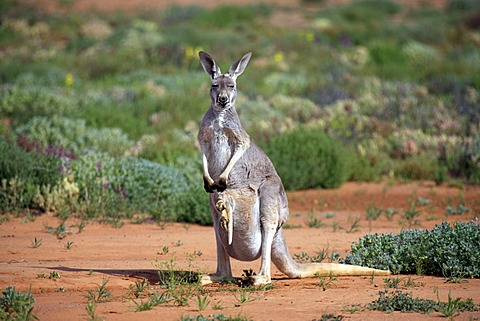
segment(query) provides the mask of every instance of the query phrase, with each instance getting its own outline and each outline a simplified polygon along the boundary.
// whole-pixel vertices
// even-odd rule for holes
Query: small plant
[[[324,225],[326,224],[322,223],[320,219],[318,219],[316,214],[314,210],[312,210],[307,214],[307,218],[305,220],[305,224],[309,227],[314,228],[318,228],[326,226]]]
[[[37,248],[41,246],[42,244],[42,239],[37,239],[36,236],[32,242],[32,248]]]
[[[354,233],[360,231],[361,225],[360,227],[359,221],[360,223],[360,218],[358,217],[354,218],[350,216],[349,215],[348,220],[349,228],[344,230],[348,233]]]
[[[5,320],[23,320],[27,321],[32,320],[38,320],[38,318],[33,314],[35,299],[32,294],[28,291],[24,294],[20,292],[15,291],[15,287],[11,286],[7,286],[5,292],[4,290],[3,295],[0,299],[0,319]]]
[[[168,292],[165,292],[161,293],[154,293],[150,294],[148,300],[145,301],[141,300],[138,302],[134,300],[131,300],[134,302],[136,306],[135,311],[138,312],[143,311],[147,311],[153,309],[153,307],[158,306],[158,305],[170,302],[172,300]]]
[[[183,242],[180,240],[176,241],[178,242],[173,242],[172,245],[176,247],[179,247],[183,245]]]
[[[163,246],[162,251],[157,251],[157,254],[160,255],[164,255],[168,254],[169,250],[169,247],[167,246]]]
[[[320,275],[317,275],[319,281],[317,282],[319,283],[315,284],[321,287],[323,291],[326,291],[328,286],[331,284],[332,284],[337,281],[337,278],[332,275],[334,274],[330,273],[328,279],[324,276]]]
[[[197,295],[197,302],[199,311],[202,311],[206,309],[210,303],[210,301],[206,295],[202,297],[203,296]]]
[[[130,292],[136,297],[134,298],[138,298],[142,292],[143,293],[146,289],[147,291],[149,286],[149,281],[146,279],[144,278],[140,281],[135,281],[135,283],[130,285],[129,288]]]
[[[407,279],[404,278],[403,282],[403,286],[407,288],[410,288],[419,286],[423,286],[425,284],[423,283],[416,283],[414,279],[410,276],[409,275]]]
[[[384,211],[376,206],[377,205],[372,205],[366,208],[366,218],[370,221],[377,220]]]
[[[72,233],[67,227],[65,223],[66,222],[61,222],[57,228],[54,228],[50,226],[46,226],[47,231],[48,233],[56,235],[56,236],[58,239],[62,239],[66,237],[67,235]]]
[[[398,288],[398,286],[400,283],[404,278],[401,278],[398,277],[394,278],[384,278],[384,283],[385,281],[386,288]]]
[[[384,311],[390,313],[394,311],[409,312],[431,313],[438,310],[438,303],[432,300],[417,298],[412,297],[410,293],[405,293],[400,290],[391,291],[387,290],[385,291],[379,291],[379,298],[371,303],[367,304],[367,308],[371,310],[375,310]]]
[[[241,288],[237,290],[239,291],[233,294],[236,300],[240,303],[244,303],[254,301],[258,299],[260,298],[250,298],[251,292],[247,291],[243,288]],[[237,295],[238,292],[238,297]]]
[[[414,202],[410,202],[410,204],[409,208],[402,216],[408,223],[409,227],[411,227],[415,225],[420,225],[418,218],[420,215],[421,213],[418,209],[417,211],[416,205]]]
[[[112,295],[110,291],[106,289],[106,286],[109,280],[108,278],[104,278],[104,279],[101,285],[97,285],[97,287],[96,291],[92,290],[88,290],[88,294],[86,295],[85,296],[89,302],[99,303],[108,301],[108,300]]]
[[[399,213],[401,211],[390,208],[387,208],[384,212],[385,215],[389,221],[392,221],[394,216],[395,215]]]
[[[340,321],[344,320],[343,316],[330,313],[323,313],[320,319],[315,319],[311,321]]]
[[[446,214],[449,215],[463,215],[466,213],[470,212],[470,209],[466,207],[462,204],[459,204],[458,207],[448,206],[446,208]]]
[[[417,197],[417,204],[421,205],[422,206],[426,206],[430,204],[431,204],[431,200],[427,198],[419,197]]]
[[[45,274],[38,274],[37,277],[41,278],[54,279],[61,278],[61,276],[58,272],[54,271],[52,271],[49,275]]]
[[[86,306],[85,309],[89,318],[90,321],[96,321],[100,320],[95,314],[96,306],[97,308],[97,303],[92,301],[88,301]]]
[[[448,301],[444,304],[439,307],[439,312],[442,313],[444,317],[450,318],[454,317],[458,312],[459,314],[460,304],[461,298],[452,299],[451,297],[451,293],[449,290],[448,297]]]
[[[72,247],[74,242],[72,241],[67,241],[66,246],[65,244],[66,249],[70,250]]]

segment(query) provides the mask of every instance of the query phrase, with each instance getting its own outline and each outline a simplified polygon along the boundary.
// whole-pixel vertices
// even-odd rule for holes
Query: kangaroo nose
[[[226,96],[219,96],[218,98],[218,102],[223,105],[225,105],[227,103],[228,99]]]

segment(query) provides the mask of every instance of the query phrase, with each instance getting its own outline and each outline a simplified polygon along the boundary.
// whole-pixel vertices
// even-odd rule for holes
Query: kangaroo
[[[201,65],[211,80],[210,96],[211,104],[202,121],[198,135],[198,139],[202,154],[204,188],[210,195],[210,205],[216,239],[217,261],[217,273],[200,276],[200,282],[204,284],[233,280],[230,262],[230,258],[245,261],[252,261],[261,257],[261,266],[258,275],[253,276],[252,284],[258,285],[271,283],[271,261],[283,273],[292,278],[304,278],[319,275],[351,276],[366,275],[389,275],[390,271],[357,266],[332,263],[321,263],[301,264],[294,261],[288,250],[282,228],[289,215],[288,200],[281,180],[268,156],[252,141],[240,122],[235,106],[237,94],[236,80],[244,71],[251,57],[251,53],[247,53],[230,67],[224,75],[212,56],[205,52],[199,52]]]

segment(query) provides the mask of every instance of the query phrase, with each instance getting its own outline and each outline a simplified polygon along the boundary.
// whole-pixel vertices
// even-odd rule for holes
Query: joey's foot
[[[226,281],[234,281],[234,278],[230,276],[219,276],[215,274],[204,274],[199,276],[199,281],[201,285],[206,285],[214,283],[220,283]]]

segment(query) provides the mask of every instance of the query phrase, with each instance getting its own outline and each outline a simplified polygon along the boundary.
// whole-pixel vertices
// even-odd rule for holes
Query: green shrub
[[[0,114],[14,119],[21,123],[26,122],[34,116],[63,116],[70,115],[75,112],[78,107],[77,103],[70,93],[60,88],[52,88],[35,85],[25,86],[14,85],[14,86],[5,85],[0,87]]]
[[[265,89],[265,93],[271,95],[275,94],[292,95],[297,95],[303,92],[307,88],[308,84],[308,80],[304,74],[273,73],[271,73],[265,77],[264,83]]]
[[[468,140],[462,144],[453,148],[449,152],[447,150],[446,161],[449,172],[456,176],[465,177],[469,181],[476,184],[480,183],[480,133],[478,133],[470,140]]]
[[[59,156],[52,153],[47,154],[45,149],[35,149],[31,152],[28,152],[16,145],[10,144],[4,139],[0,137],[0,169],[0,208],[4,212],[23,209],[29,207],[31,208],[40,207],[44,209],[39,202],[38,198],[40,190],[51,189],[61,184],[63,163]]]
[[[19,291],[15,291],[15,287],[11,286],[7,286],[5,292],[4,290],[3,295],[0,299],[0,320],[22,320],[26,321],[33,320],[39,320],[33,313],[34,308],[33,304],[37,301],[29,291],[24,294]]]
[[[413,155],[415,156],[408,157],[404,159],[399,159],[394,161],[394,171],[395,177],[402,179],[411,180],[429,180],[435,178],[435,174],[438,169],[438,164],[436,159],[428,155]]]
[[[446,222],[440,224],[431,230],[404,230],[397,234],[375,234],[367,235],[360,239],[358,243],[352,244],[351,253],[345,258],[340,261],[343,263],[366,266],[382,269],[388,269],[396,274],[401,273],[408,274],[412,273],[451,277],[461,277],[480,278],[480,260],[478,260],[478,244],[480,244],[480,225],[478,220],[466,223],[458,222],[452,226]]]
[[[171,221],[181,221],[205,224],[210,224],[211,220],[208,208],[209,204],[207,195],[203,190],[200,165],[188,159],[181,159],[176,167],[162,165],[142,159],[131,157],[114,158],[108,155],[91,152],[81,156],[72,164],[76,182],[80,188],[81,197],[89,207],[83,210],[92,218],[98,214],[113,215],[117,210],[127,214],[132,211],[151,214],[156,220]]]
[[[274,137],[267,141],[263,149],[273,162],[287,190],[293,190],[313,188],[334,188],[339,186],[345,182],[349,175],[349,165],[348,156],[344,148],[341,143],[337,142],[321,131],[302,128]]]
[[[39,143],[42,146],[54,145],[60,143],[66,148],[76,153],[80,153],[85,149],[90,149],[103,152],[107,152],[113,155],[122,155],[128,148],[133,146],[133,142],[119,129],[113,128],[105,128],[97,129],[87,127],[85,121],[81,119],[73,119],[62,117],[55,116],[51,117],[34,117],[28,122],[16,128],[14,133],[18,137],[24,136]]]

